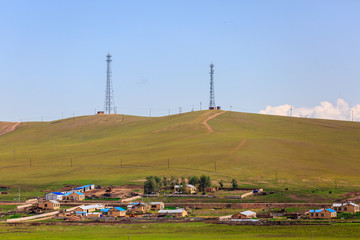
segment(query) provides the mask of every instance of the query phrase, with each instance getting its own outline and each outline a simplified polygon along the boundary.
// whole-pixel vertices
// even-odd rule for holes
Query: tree
[[[220,189],[221,187],[222,189],[224,185],[224,181],[223,180],[219,180]]]
[[[238,183],[237,183],[236,179],[232,179],[232,186],[233,188],[237,188],[238,187]]]
[[[168,180],[167,177],[164,176],[162,179],[162,183],[165,188],[166,188],[170,185]]]
[[[161,178],[160,178],[157,176],[151,176],[147,177],[145,182],[144,183],[144,193],[154,193],[159,192],[163,185],[162,182]]]
[[[190,178],[189,176],[189,182],[188,180],[189,184],[190,184],[196,187],[199,185],[199,180],[200,182],[199,177],[195,176],[191,176]]]
[[[211,186],[211,180],[210,176],[207,176],[203,175],[200,177],[199,184],[199,189],[203,191],[205,191],[205,188],[207,188]]]

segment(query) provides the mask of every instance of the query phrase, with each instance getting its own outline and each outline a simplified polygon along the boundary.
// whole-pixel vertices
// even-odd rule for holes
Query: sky
[[[81,115],[89,115],[104,109],[106,74],[106,54],[112,53],[112,75],[115,105],[118,113],[145,116],[161,116],[178,113],[180,108],[184,112],[202,109],[207,108],[209,103],[209,63],[215,64],[215,102],[225,110],[257,113],[360,121],[360,13],[360,1],[356,0],[298,0],[288,1],[234,0],[218,1],[212,0],[152,1],[142,0],[126,1],[56,0],[52,1],[30,0],[0,0],[0,121],[47,121]]]

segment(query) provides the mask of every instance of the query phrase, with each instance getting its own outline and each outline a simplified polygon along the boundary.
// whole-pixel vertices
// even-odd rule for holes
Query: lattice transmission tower
[[[109,53],[107,56],[106,63],[107,61],[107,78],[106,82],[105,99],[105,113],[111,114],[112,113],[116,113],[116,110],[114,100],[112,84],[112,71],[111,67],[112,57]]]
[[[216,109],[215,99],[214,86],[214,64],[211,63],[210,66],[210,96],[209,109],[212,110]]]

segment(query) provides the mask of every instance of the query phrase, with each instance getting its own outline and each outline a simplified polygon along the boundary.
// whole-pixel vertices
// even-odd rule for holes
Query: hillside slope
[[[360,180],[360,123],[352,122],[294,118],[233,112],[213,111],[198,111],[184,114],[153,118],[117,115],[108,115],[86,116],[49,122],[37,122],[21,123],[15,131],[0,136],[0,180],[1,184],[46,185],[55,185],[65,183],[95,182],[99,184],[110,183],[110,184],[136,182],[149,175],[155,174],[161,176],[183,176],[207,174],[216,179],[230,179],[234,177],[250,184],[257,183],[272,183],[278,176],[278,181],[284,181],[296,184],[315,184],[321,182],[332,182],[335,178],[340,182],[353,184]]]

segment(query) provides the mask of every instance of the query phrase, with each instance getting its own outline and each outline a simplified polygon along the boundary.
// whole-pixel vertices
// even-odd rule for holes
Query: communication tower
[[[214,64],[211,63],[210,66],[210,96],[209,109],[212,110],[216,109],[215,99],[214,86],[214,76],[213,78],[214,72]]]
[[[105,113],[109,114],[114,113],[115,113],[116,109],[114,105],[114,100],[112,84],[112,71],[111,69],[112,55],[108,54],[107,57],[106,61],[107,63],[107,76],[106,85],[105,96],[106,94],[105,101]]]

